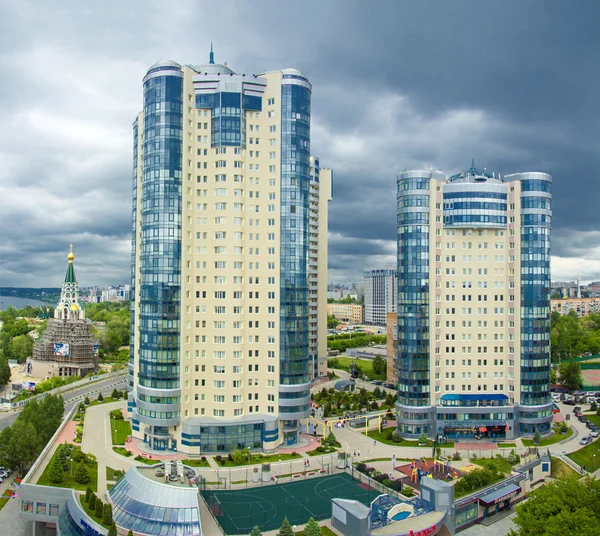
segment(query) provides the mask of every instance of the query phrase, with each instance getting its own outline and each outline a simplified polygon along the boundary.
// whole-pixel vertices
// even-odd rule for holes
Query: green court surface
[[[341,474],[309,479],[282,484],[276,484],[240,490],[206,491],[202,493],[210,509],[226,535],[249,534],[253,527],[257,526],[263,531],[279,529],[285,517],[294,525],[303,525],[312,517],[318,520],[331,518],[331,498],[356,500],[368,506],[381,493],[354,479],[346,473]]]

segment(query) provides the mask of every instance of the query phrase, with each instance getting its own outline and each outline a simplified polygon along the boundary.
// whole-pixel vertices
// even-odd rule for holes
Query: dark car
[[[573,409],[573,413],[581,412],[581,407],[579,406],[575,406]]]
[[[590,421],[586,421],[586,423],[585,423],[587,428],[591,429],[596,425]]]
[[[383,387],[390,389],[395,389],[395,385],[392,383],[383,383]]]
[[[566,395],[565,393],[561,393],[560,398],[561,401],[565,401],[566,399]]]
[[[573,400],[565,400],[564,403],[566,405],[570,405],[575,406],[576,404],[577,403]]]

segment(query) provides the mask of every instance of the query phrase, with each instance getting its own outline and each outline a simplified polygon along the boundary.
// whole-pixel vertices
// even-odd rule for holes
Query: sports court
[[[337,475],[309,479],[283,484],[276,484],[240,490],[206,491],[202,493],[210,509],[226,535],[248,534],[256,524],[263,531],[278,529],[286,516],[292,525],[303,525],[312,517],[318,520],[331,518],[331,498],[338,498],[356,500],[368,506],[380,493],[365,484],[354,479],[348,474],[342,473]]]

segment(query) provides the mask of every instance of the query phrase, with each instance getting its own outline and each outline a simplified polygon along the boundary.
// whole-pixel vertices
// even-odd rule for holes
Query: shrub
[[[460,492],[465,492],[472,491],[491,484],[498,474],[485,467],[476,469],[468,473],[460,479],[458,481],[455,485],[455,491]]]
[[[63,460],[60,459],[60,456],[55,456],[52,461],[52,464],[50,468],[49,476],[49,480],[54,483],[61,483],[64,479],[64,475]]]
[[[78,411],[82,412],[85,411],[85,404],[83,403],[79,403],[78,407]]]
[[[368,466],[364,463],[361,462],[357,464],[357,470],[362,473],[366,473],[367,467]]]
[[[109,530],[107,534],[107,536],[118,536],[118,534],[115,523],[112,523]]]
[[[426,444],[428,440],[426,435],[423,433],[419,436],[418,441],[418,443],[421,444]]]
[[[389,475],[384,473],[385,474],[380,474],[375,477],[375,480],[380,483],[382,483],[386,480],[389,480]]]
[[[96,493],[91,493],[90,497],[88,501],[88,505],[90,510],[95,511],[95,506],[97,498],[95,494]]]
[[[394,432],[390,431],[386,434],[386,440],[391,441],[393,441],[393,436]]]
[[[74,477],[75,481],[79,483],[87,483],[90,481],[90,477],[89,472],[87,468],[83,463],[79,463],[75,472]]]
[[[462,457],[458,451],[454,451],[456,452],[452,455],[452,460],[457,461],[461,461],[462,459]]]
[[[222,459],[222,456],[220,455],[216,455],[215,458],[216,462],[220,463]]]
[[[103,402],[104,400],[104,398],[102,394],[103,393],[99,393],[98,397],[97,398],[98,402]]]
[[[540,430],[536,430],[533,439],[533,444],[537,446],[538,445],[541,443],[541,435],[539,431]]]
[[[207,460],[205,456],[202,456],[201,459],[202,462],[206,462]]]
[[[101,518],[103,514],[103,503],[101,499],[97,498],[95,505],[95,515],[97,518]]]
[[[92,493],[93,493],[90,487],[87,487],[86,490],[85,499],[86,503],[90,504],[89,503],[89,500]]]
[[[399,443],[403,441],[403,439],[399,432],[396,430],[394,430],[392,434],[392,440],[397,443]]]
[[[124,418],[121,410],[117,409],[110,412],[111,418],[115,419],[116,420],[123,420]]]
[[[391,480],[388,478],[381,482],[384,486],[389,487],[391,487]]]
[[[513,465],[520,462],[520,456],[517,454],[516,453],[514,449],[513,448],[507,458],[507,461]]]
[[[88,396],[86,396],[84,400],[84,404],[87,405],[89,405],[90,404],[90,400]]]
[[[113,399],[114,400],[119,400],[121,397],[121,392],[114,388],[112,392],[111,396]]]
[[[411,497],[415,494],[414,493],[413,489],[407,486],[402,490],[402,494],[406,497]]]
[[[112,525],[113,521],[112,512],[112,507],[111,505],[107,503],[108,504],[104,504],[103,508],[102,523],[106,525]]]

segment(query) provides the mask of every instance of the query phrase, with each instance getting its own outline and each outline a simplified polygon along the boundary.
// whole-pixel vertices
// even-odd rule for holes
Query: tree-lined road
[[[86,396],[102,392],[102,394],[111,393],[113,389],[123,390],[126,388],[127,376],[123,376],[110,378],[105,380],[101,380],[78,388],[63,394],[65,401],[65,413],[68,413],[74,405],[84,400]],[[12,424],[17,418],[19,414],[19,410],[9,412],[0,414],[0,430]]]

